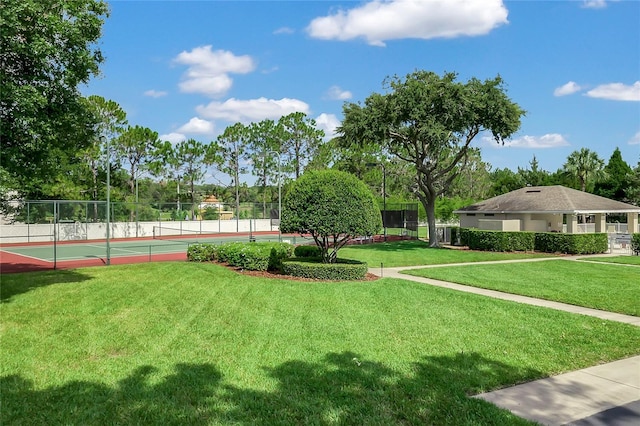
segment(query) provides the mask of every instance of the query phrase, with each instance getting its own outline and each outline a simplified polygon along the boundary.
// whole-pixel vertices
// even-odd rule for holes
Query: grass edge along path
[[[595,309],[640,317],[640,269],[618,265],[596,262],[578,262],[571,260],[555,259],[550,261],[534,262],[522,262],[505,264],[461,265],[454,267],[425,268],[402,271],[403,274],[435,279],[475,287],[515,294]]]
[[[474,394],[638,354],[640,330],[636,327],[432,287],[399,279],[385,279],[369,282],[304,283],[244,276],[217,265],[170,262],[11,275],[2,281],[0,379],[3,392],[3,420],[8,423],[138,424],[299,424],[303,423],[396,424],[530,424],[506,411],[469,397]]]

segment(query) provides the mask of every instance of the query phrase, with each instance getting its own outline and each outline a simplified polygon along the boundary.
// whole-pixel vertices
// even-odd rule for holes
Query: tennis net
[[[214,231],[205,231],[176,228],[161,226],[153,226],[153,239],[162,240],[190,240],[202,238],[209,238],[214,237],[218,233]],[[187,244],[189,241],[185,241]]]

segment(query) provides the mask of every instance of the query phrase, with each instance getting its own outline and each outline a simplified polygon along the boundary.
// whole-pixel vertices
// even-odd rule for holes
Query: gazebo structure
[[[626,233],[640,232],[638,227],[640,207],[558,185],[550,186],[525,187],[460,209],[453,212],[459,215],[461,227],[489,230],[578,233],[585,232],[615,232],[620,230],[606,226],[607,214],[626,215],[627,221]]]

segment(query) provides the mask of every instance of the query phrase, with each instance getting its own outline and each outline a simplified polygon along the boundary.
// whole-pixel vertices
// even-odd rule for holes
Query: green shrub
[[[217,250],[217,260],[242,269],[262,271],[279,269],[283,260],[291,257],[293,250],[293,246],[287,243],[269,242],[232,242],[221,244]]]
[[[374,197],[367,185],[352,174],[335,170],[320,170],[306,172],[292,183],[283,200],[280,226],[281,232],[307,234],[313,236],[321,250],[321,255],[325,263],[333,263],[337,258],[338,250],[351,239],[360,236],[375,235],[382,227],[381,214]]]
[[[460,237],[460,244],[463,246],[469,246],[469,242],[470,230],[469,228],[461,228],[459,229]]]
[[[640,233],[634,233],[633,235],[632,233],[631,247],[632,251],[636,254],[640,252]]]
[[[496,231],[472,229],[468,229],[467,244],[470,249],[488,251],[502,252],[519,251],[533,251],[535,246],[535,233],[523,231]]]
[[[190,244],[187,250],[187,257],[188,261],[195,262],[205,262],[212,261],[216,259],[216,246],[213,244]]]
[[[315,245],[300,245],[295,247],[294,252],[295,257],[301,258],[314,257],[321,257],[321,252],[320,248]]]
[[[462,228],[455,226],[451,228],[451,244],[454,245],[461,245],[462,243],[461,232]]]
[[[604,233],[576,234],[554,233],[536,233],[535,248],[538,251],[553,253],[578,254],[588,254],[603,253],[608,250],[608,235]]]
[[[291,259],[287,260],[282,263],[282,272],[287,275],[308,278],[324,280],[359,280],[364,279],[368,270],[368,265],[364,262],[346,259],[337,259],[337,263],[323,263],[321,257],[311,258]]]

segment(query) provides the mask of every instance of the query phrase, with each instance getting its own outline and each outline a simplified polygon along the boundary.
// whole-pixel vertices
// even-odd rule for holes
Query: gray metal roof
[[[486,213],[572,213],[578,214],[601,213],[640,213],[640,207],[569,188],[560,185],[549,186],[525,187],[457,210],[453,213],[473,213],[477,212]]]

